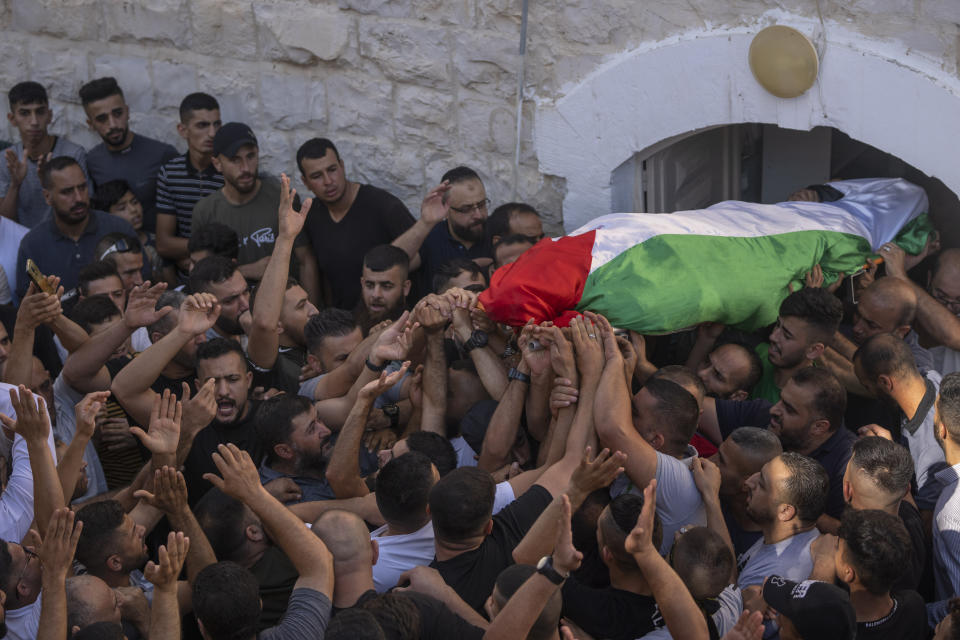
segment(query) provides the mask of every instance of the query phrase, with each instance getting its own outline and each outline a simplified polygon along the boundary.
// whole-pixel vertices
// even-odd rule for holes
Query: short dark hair
[[[71,636],[72,640],[124,640],[125,637],[121,623],[108,621],[100,621],[92,624],[81,629]]]
[[[214,255],[236,260],[239,253],[239,239],[237,233],[230,227],[221,223],[213,222],[192,228],[190,237],[188,241],[188,252],[209,251]]]
[[[947,431],[948,437],[953,441],[960,444],[960,372],[953,372],[943,377],[939,389],[939,394],[936,404],[940,419]]]
[[[181,123],[187,124],[194,111],[201,110],[219,110],[220,106],[217,100],[212,96],[206,93],[200,92],[194,92],[186,96],[181,102],[179,108],[179,115]]]
[[[844,557],[854,568],[861,582],[871,594],[878,595],[886,594],[903,574],[910,561],[910,553],[911,543],[909,535],[900,517],[878,510],[864,510],[846,509],[842,516],[838,537],[844,540],[846,546]]]
[[[324,636],[324,640],[387,640],[387,636],[372,613],[364,609],[354,607],[341,610],[331,619]]]
[[[433,292],[440,293],[452,279],[458,276],[462,271],[466,271],[474,275],[480,275],[486,284],[486,276],[481,268],[471,259],[464,257],[458,257],[442,264],[435,272],[432,280]]]
[[[315,353],[321,346],[326,337],[339,337],[347,335],[356,330],[359,326],[351,312],[342,309],[330,308],[324,308],[309,319],[304,327],[304,337],[308,353]]]
[[[190,273],[188,285],[192,293],[199,293],[208,291],[209,285],[222,283],[232,277],[238,270],[238,265],[233,261],[222,256],[214,255],[203,259],[198,262]]]
[[[256,637],[261,613],[261,607],[258,581],[250,571],[235,562],[221,561],[206,567],[199,572],[195,578],[192,590],[192,601],[195,615],[203,625],[205,631],[212,640],[238,640]]]
[[[850,459],[853,467],[862,470],[882,491],[901,499],[909,488],[914,471],[914,463],[909,451],[902,445],[878,436],[868,436],[856,440],[852,447]]]
[[[383,593],[360,604],[363,609],[370,612],[374,617],[387,638],[391,640],[413,640],[421,637],[421,621],[419,609],[411,598],[404,595],[392,593]]]
[[[429,503],[435,535],[438,539],[455,542],[461,541],[481,534],[492,515],[495,495],[495,483],[489,473],[476,467],[460,467],[447,474],[431,489]]]
[[[215,359],[230,353],[237,354],[240,358],[244,365],[244,370],[247,370],[247,365],[246,356],[240,343],[234,339],[219,337],[204,342],[197,347],[196,359],[197,363],[203,360]]]
[[[793,375],[792,380],[796,385],[815,389],[812,409],[818,419],[827,419],[830,424],[830,432],[835,431],[842,426],[847,404],[847,394],[846,390],[835,374],[825,367],[817,367],[809,366],[801,369]]]
[[[546,640],[556,637],[557,627],[560,620],[563,600],[558,589],[549,599],[526,636],[527,640]],[[495,581],[495,593],[502,598],[501,607],[511,598],[536,571],[534,566],[522,564],[515,564],[507,567],[500,572]]]
[[[469,180],[481,180],[476,171],[468,167],[461,165],[447,171],[441,178],[441,182],[448,182],[452,185]]]
[[[517,244],[530,244],[531,246],[535,244],[534,240],[528,236],[521,234],[511,234],[501,238],[494,246],[493,249],[495,251],[502,246],[509,246]]]
[[[437,469],[440,476],[444,477],[459,466],[456,451],[448,439],[437,433],[424,431],[416,431],[407,436],[405,440],[409,449],[426,455]]]
[[[325,138],[311,138],[302,144],[298,149],[296,156],[297,165],[303,175],[303,169],[302,160],[306,158],[313,159],[323,158],[329,149],[333,151],[338,162],[342,160],[337,149],[333,142]]]
[[[815,522],[824,511],[829,489],[829,477],[825,469],[819,462],[801,454],[793,452],[785,452],[778,457],[787,468],[789,474],[782,486],[783,493],[780,497],[783,502],[793,505],[796,510],[798,519],[803,522],[810,523]]]
[[[98,574],[102,571],[103,562],[114,552],[114,540],[117,530],[123,524],[125,512],[121,504],[115,500],[106,500],[86,505],[77,512],[76,518],[81,521],[83,525],[76,552],[76,557],[91,573]]]
[[[103,77],[86,82],[79,90],[79,95],[82,105],[85,106],[90,103],[98,101],[114,95],[124,95],[115,78],[111,77]]]
[[[376,502],[380,512],[386,521],[411,530],[421,527],[428,522],[430,518],[426,511],[433,482],[433,465],[428,457],[418,452],[411,451],[389,461],[379,472],[376,481]]]
[[[61,171],[72,166],[80,166],[79,162],[73,157],[64,155],[55,157],[40,166],[39,173],[39,179],[43,188],[48,189],[51,187],[51,174],[56,171]]]
[[[115,264],[102,260],[96,260],[81,268],[78,273],[78,285],[81,295],[88,296],[90,283],[113,276],[120,277]]]
[[[734,555],[719,534],[703,525],[687,530],[673,546],[673,568],[684,582],[694,599],[701,603],[709,599],[717,597],[729,583],[734,564]]]
[[[293,420],[299,416],[310,411],[311,403],[309,399],[300,395],[280,394],[262,402],[256,413],[255,422],[258,436],[268,465],[275,464],[277,456],[273,448],[279,444],[287,443],[293,430]]]
[[[669,381],[679,385],[690,393],[689,387],[693,387],[697,392],[692,395],[701,402],[706,396],[706,389],[704,384],[697,374],[687,367],[680,365],[667,365],[658,369],[651,375],[649,379],[661,379]]]
[[[498,236],[503,237],[509,235],[509,225],[511,217],[516,213],[523,213],[532,214],[540,218],[539,214],[534,207],[528,204],[519,202],[510,202],[498,206],[490,215],[487,222],[487,226],[490,236]]]
[[[635,572],[639,569],[632,555],[625,550],[625,541],[635,526],[644,504],[643,495],[632,493],[624,493],[613,499],[606,508],[609,515],[605,518],[602,514],[597,523],[603,535],[603,540],[618,565],[625,570]],[[653,545],[658,548],[662,543],[663,534],[662,525],[659,516],[655,515],[652,536]]]
[[[383,244],[370,249],[364,256],[363,261],[363,266],[375,272],[380,272],[388,270],[398,265],[402,267],[404,271],[409,271],[409,256],[404,250],[389,244]]]
[[[856,351],[853,358],[854,362],[859,361],[863,372],[868,378],[870,382],[875,382],[882,375],[901,377],[913,374],[918,375],[915,359],[909,346],[900,337],[887,333],[881,333],[873,336],[866,340]]]
[[[193,509],[196,518],[217,557],[223,560],[239,560],[246,541],[246,512],[243,503],[227,495],[217,488],[212,487],[197,501]]]
[[[657,401],[656,414],[660,423],[664,428],[662,432],[673,449],[682,448],[688,443],[696,430],[699,420],[699,405],[691,393],[675,382],[663,379],[651,379],[643,386]]]
[[[69,313],[69,318],[89,334],[95,324],[100,324],[114,318],[119,317],[123,314],[111,298],[105,294],[87,296],[78,302]]]
[[[116,179],[98,185],[92,200],[93,207],[99,211],[109,212],[110,207],[114,206],[126,193],[132,191],[128,182],[123,179]]]
[[[155,307],[156,311],[170,305],[175,310],[179,310],[186,298],[186,294],[181,291],[175,290],[168,290],[163,292],[157,300]],[[158,319],[153,323],[147,326],[148,334],[159,333],[165,335],[171,331],[176,325],[177,320],[172,313],[168,313]]]
[[[839,327],[843,313],[843,306],[839,299],[824,289],[805,287],[789,295],[780,305],[779,312],[780,317],[797,317],[804,321],[813,329],[814,337],[820,342],[825,342],[830,340]]]
[[[109,261],[115,260],[114,253],[142,253],[142,245],[136,236],[132,236],[122,232],[111,232],[101,237],[96,243],[94,252],[96,258]],[[106,251],[111,252],[103,255]]]
[[[9,91],[8,98],[11,111],[19,104],[27,105],[30,104],[49,104],[48,94],[45,88],[39,83],[32,81],[26,81],[15,84]]]
[[[782,443],[776,435],[768,429],[751,426],[737,427],[732,433],[727,437],[752,457],[768,461],[783,453]]]

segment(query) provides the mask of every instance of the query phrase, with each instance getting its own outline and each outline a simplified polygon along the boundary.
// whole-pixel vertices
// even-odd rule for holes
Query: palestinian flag
[[[884,242],[895,240],[910,254],[920,253],[932,228],[927,218],[927,197],[921,188],[901,179],[867,179],[829,183],[844,195],[831,203],[787,202],[771,205],[726,201],[705,209],[664,214],[616,214],[599,217],[567,236],[556,239],[544,239],[513,263],[498,269],[479,300],[491,319],[518,327],[531,318],[565,324],[579,311],[590,310],[606,315],[614,326],[649,334],[678,331],[709,320],[750,331],[775,322],[780,304],[789,293],[789,287],[802,288],[804,275],[820,263],[827,284],[834,282],[840,273],[855,274]]]

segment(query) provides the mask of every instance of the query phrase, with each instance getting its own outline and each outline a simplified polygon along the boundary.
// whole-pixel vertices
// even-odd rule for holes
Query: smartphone
[[[55,295],[56,292],[36,265],[33,260],[28,258],[26,262],[26,272],[41,291],[48,294]]]

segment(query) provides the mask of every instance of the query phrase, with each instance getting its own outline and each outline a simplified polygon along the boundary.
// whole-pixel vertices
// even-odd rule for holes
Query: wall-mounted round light
[[[776,25],[765,28],[754,37],[749,50],[749,63],[756,80],[768,91],[779,98],[793,98],[801,95],[811,87],[816,79],[819,65],[817,53],[813,44],[804,34],[788,26]]]

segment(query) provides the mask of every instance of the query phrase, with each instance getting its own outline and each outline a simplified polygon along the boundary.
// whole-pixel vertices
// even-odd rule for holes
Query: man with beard
[[[829,478],[821,465],[812,459],[797,453],[788,452],[776,457],[747,480],[747,515],[760,525],[763,537],[737,559],[739,575],[737,585],[743,593],[744,608],[751,611],[763,611],[767,609],[760,596],[761,586],[766,576],[776,574],[795,581],[806,580],[813,567],[810,545],[820,535],[815,525],[822,512],[827,497]]]
[[[103,142],[89,151],[87,155],[87,166],[94,184],[101,185],[116,179],[125,179],[144,209],[144,229],[151,232],[155,231],[155,209],[156,179],[161,166],[179,154],[173,146],[132,132],[129,127],[130,112],[122,91],[113,77],[103,77],[91,81],[80,87],[79,96],[87,117],[87,125],[100,136]]]
[[[856,352],[853,359],[856,373],[861,383],[877,397],[900,408],[900,441],[908,448],[913,459],[917,486],[915,501],[921,511],[932,511],[943,488],[937,478],[938,472],[946,465],[943,450],[936,438],[935,427],[935,404],[941,380],[939,373],[930,370],[924,377],[918,370],[909,346],[899,337],[889,334],[881,334],[868,339]],[[867,425],[860,430],[865,435],[878,435],[890,438],[890,432],[876,425]]]
[[[242,349],[237,341],[217,337],[201,345],[197,350],[196,362],[197,386],[210,379],[214,379],[214,391],[217,408],[215,419],[195,436],[184,464],[184,474],[191,504],[195,504],[209,489],[211,485],[203,479],[203,474],[217,472],[211,457],[220,444],[232,443],[242,450],[248,451],[253,459],[261,459],[262,451],[256,431],[255,422],[257,403],[248,398],[253,376],[248,370],[247,362]]]
[[[246,340],[239,318],[250,309],[250,293],[248,284],[234,261],[220,256],[212,256],[199,261],[190,274],[189,287],[193,293],[206,292],[215,296],[221,306],[221,312],[215,324],[207,334],[208,340],[220,337],[235,339],[243,344]]]
[[[715,348],[708,354],[706,362],[697,369],[697,374],[706,389],[708,397],[719,399],[738,401],[747,399],[751,391],[760,379],[763,368],[762,362],[756,353],[737,343],[726,343]]]
[[[199,201],[194,208],[192,226],[199,227],[214,222],[224,224],[234,229],[239,237],[239,249],[238,260],[241,273],[249,280],[260,281],[274,248],[278,232],[277,213],[281,200],[280,182],[276,178],[259,176],[259,150],[257,140],[252,130],[245,124],[233,122],[222,126],[214,136],[212,163],[224,178],[224,186]],[[312,299],[319,300],[319,277],[315,256],[303,234],[297,237],[293,253],[298,266],[297,276]]]
[[[297,161],[304,183],[315,195],[308,209],[304,230],[319,261],[319,267],[330,287],[328,302],[330,306],[343,309],[351,309],[358,303],[360,292],[356,284],[361,271],[361,257],[373,247],[394,242],[416,223],[405,205],[396,197],[386,191],[371,185],[352,182],[346,178],[344,163],[333,143],[326,138],[313,138],[304,143],[297,152]],[[417,255],[418,246],[410,250],[399,244],[411,258]]]
[[[424,291],[430,290],[433,278],[440,266],[455,258],[466,257],[475,261],[484,269],[492,263],[493,253],[491,241],[486,234],[487,212],[489,203],[483,183],[475,170],[460,165],[444,174],[440,185],[432,190],[422,204],[420,221],[408,233],[413,235],[419,227],[430,228],[422,237],[420,251],[422,286]],[[402,245],[401,238],[395,244]]]
[[[365,330],[386,319],[394,320],[402,314],[406,306],[406,298],[412,286],[409,277],[409,259],[404,251],[391,245],[381,245],[372,249],[364,256],[361,280],[361,305],[357,311],[359,323]]]
[[[66,291],[77,286],[77,274],[82,267],[99,257],[94,255],[95,246],[104,235],[114,232],[119,232],[132,236],[137,234],[128,223],[116,216],[91,209],[87,180],[79,163],[73,157],[61,156],[52,159],[41,167],[40,179],[45,199],[54,212],[24,236],[20,245],[17,258],[16,289],[19,299],[25,295],[31,278],[25,271],[27,258],[33,260],[43,274],[59,276]]]
[[[331,431],[318,419],[316,409],[309,400],[301,396],[284,394],[265,400],[256,415],[256,427],[259,435],[261,449],[266,456],[260,467],[261,481],[265,484],[279,478],[291,478],[300,489],[301,495],[295,502],[305,502],[334,499],[335,495],[326,479],[325,474],[331,451],[330,442]]]

